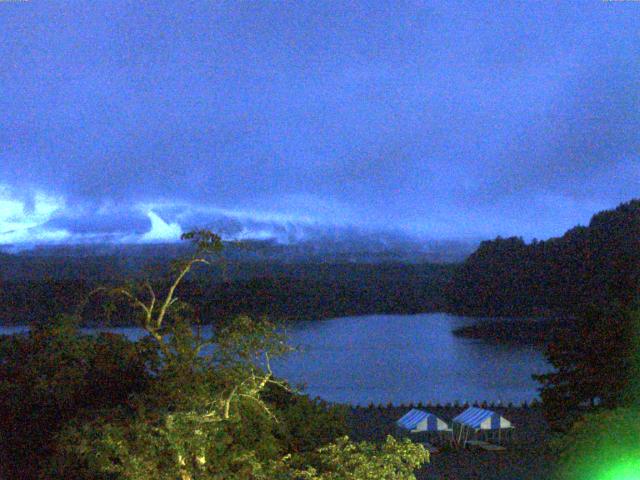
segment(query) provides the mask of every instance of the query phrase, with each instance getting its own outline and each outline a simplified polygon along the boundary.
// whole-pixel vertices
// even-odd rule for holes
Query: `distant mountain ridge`
[[[570,315],[589,306],[601,306],[616,302],[626,306],[636,298],[640,284],[640,200],[635,199],[594,215],[588,226],[578,226],[569,230],[561,237],[526,244],[521,237],[500,238],[482,242],[478,248],[455,272],[445,290],[445,296],[450,312],[483,316],[520,316],[557,314]]]

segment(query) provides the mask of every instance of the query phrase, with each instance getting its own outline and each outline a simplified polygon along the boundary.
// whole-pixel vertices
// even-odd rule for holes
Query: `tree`
[[[541,312],[573,316],[586,308],[605,309],[615,302],[627,307],[633,302],[640,280],[640,199],[619,205],[616,209],[600,212],[593,216],[588,226],[578,226],[568,230],[562,237],[526,244],[520,237],[503,238],[482,242],[476,251],[458,268],[445,290],[449,309],[463,313],[485,316],[521,316],[536,315]]]
[[[547,359],[554,367],[555,371],[541,375],[533,375],[542,384],[540,391],[543,407],[550,424],[558,430],[566,430],[583,414],[588,407],[612,408],[629,403],[629,389],[637,372],[636,363],[637,351],[636,341],[640,316],[640,311],[622,307],[618,305],[607,309],[593,308],[584,311],[576,321],[574,326],[556,331],[545,352]]]
[[[640,469],[640,314],[637,310],[629,313],[626,322],[628,326],[626,340],[630,347],[623,371],[624,375],[624,387],[615,392],[602,406],[583,413],[564,434],[557,436],[552,446],[558,457],[556,478],[563,480],[570,480],[586,478],[604,479],[636,478]]]
[[[429,461],[429,453],[422,445],[413,443],[408,439],[398,441],[389,435],[383,444],[377,445],[366,442],[354,443],[350,441],[348,437],[339,438],[334,442],[317,450],[316,458],[312,465],[295,467],[296,457],[285,457],[281,465],[276,466],[273,478],[277,479],[308,480],[415,480],[415,470]]]
[[[285,382],[274,377],[270,364],[272,358],[291,351],[281,331],[265,319],[256,321],[244,315],[216,328],[214,335],[205,339],[193,321],[190,307],[177,299],[176,290],[195,265],[212,263],[211,256],[218,256],[222,248],[220,237],[202,229],[182,236],[197,245],[192,256],[175,264],[174,277],[162,295],[155,291],[149,282],[99,290],[128,300],[139,312],[138,323],[149,334],[158,352],[159,362],[148,389],[132,397],[129,408],[117,407],[93,420],[72,422],[58,437],[57,454],[50,463],[48,476],[66,478],[112,478],[132,480],[259,479],[284,478],[335,479],[339,478],[366,479],[386,463],[385,478],[402,480],[411,478],[409,471],[428,460],[428,454],[422,446],[390,440],[381,448],[365,444],[352,444],[347,438],[321,448],[317,439],[326,440],[343,429],[339,409],[311,402],[293,392]],[[300,414],[311,414],[305,427],[301,423]],[[316,466],[304,467],[315,460]]]
[[[45,325],[33,325],[27,334],[0,337],[0,478],[31,478],[51,454],[55,436],[73,418],[90,418],[96,410],[107,409],[126,404],[132,394],[144,391],[150,383],[149,367],[155,363],[154,351],[146,342],[132,343],[119,334],[82,335],[78,330],[77,317],[57,316]]]

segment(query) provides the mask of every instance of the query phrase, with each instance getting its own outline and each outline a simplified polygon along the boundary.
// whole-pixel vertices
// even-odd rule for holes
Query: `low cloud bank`
[[[342,222],[331,222],[316,220],[308,215],[296,215],[273,212],[226,209],[208,206],[166,202],[142,203],[124,207],[107,203],[100,205],[69,205],[63,199],[36,192],[27,198],[12,193],[8,188],[1,188],[0,193],[0,249],[14,251],[27,249],[40,245],[173,243],[179,241],[182,233],[195,228],[209,228],[228,240],[263,240],[278,244],[290,245],[311,242],[336,251],[363,248],[384,249],[419,245],[421,241],[431,239],[427,234],[411,235],[399,229],[385,229],[378,226],[367,228]]]

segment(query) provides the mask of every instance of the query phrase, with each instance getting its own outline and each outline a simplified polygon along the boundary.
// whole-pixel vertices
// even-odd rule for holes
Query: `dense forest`
[[[255,263],[251,264],[230,264],[226,281],[220,271],[198,272],[183,284],[181,299],[190,303],[201,322],[207,323],[239,314],[267,315],[271,318],[288,320],[315,319],[370,313],[414,313],[444,309],[443,287],[450,277],[454,267],[450,265],[425,264],[415,265],[391,264],[278,264]],[[104,279],[104,270],[75,278],[4,281],[0,290],[0,300],[4,305],[0,318],[1,324],[17,324],[46,321],[53,312],[70,313],[87,298],[88,294],[99,285],[108,285],[114,282],[113,278]],[[106,319],[101,296],[93,296],[87,304],[83,317],[87,323],[104,323]],[[131,324],[132,320],[125,304],[108,319],[112,324]],[[164,271],[151,276],[153,285],[160,290],[166,287]]]
[[[473,250],[473,244],[461,242],[427,242],[423,245],[381,238],[368,240],[303,242],[299,244],[282,245],[269,241],[225,242],[224,264],[192,272],[183,285],[181,299],[193,305],[199,318],[207,323],[239,314],[264,315],[280,319],[318,319],[338,316],[375,313],[414,313],[444,309],[443,289],[454,269],[453,261],[460,261]],[[0,253],[0,298],[4,306],[0,316],[0,324],[17,324],[47,320],[51,312],[72,312],[96,286],[121,284],[126,281],[147,279],[161,291],[171,273],[169,266],[171,261],[193,253],[189,244],[172,244],[47,246],[11,253]],[[102,299],[96,297],[91,299],[83,317],[87,323],[102,322],[106,319],[98,307]],[[125,305],[111,321],[115,323],[132,323]]]
[[[462,261],[475,250],[480,241],[429,240],[421,242],[376,236],[366,239],[351,237],[344,239],[317,239],[284,244],[271,240],[224,241],[225,257],[228,261],[228,278],[234,280],[259,276],[294,275],[306,266],[321,265],[361,264],[371,265],[400,264],[411,265],[456,263]],[[194,253],[191,245],[179,243],[101,244],[43,245],[16,250],[16,246],[5,245],[0,247],[0,280],[25,282],[45,279],[64,280],[88,279],[101,282],[117,282],[147,276],[151,270],[155,276],[166,268],[170,261]],[[215,279],[221,277],[216,270],[201,271],[209,278]]]
[[[569,316],[588,308],[603,308],[612,304],[629,305],[636,295],[640,271],[640,200],[632,200],[612,210],[603,211],[593,216],[588,226],[578,226],[568,231],[562,237],[528,243],[517,237],[503,238],[482,242],[479,247],[455,272],[445,290],[448,307],[451,312],[483,316],[522,316],[554,314]]]

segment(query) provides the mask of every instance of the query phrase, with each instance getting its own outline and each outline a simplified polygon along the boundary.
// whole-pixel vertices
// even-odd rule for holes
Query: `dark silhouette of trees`
[[[581,312],[571,326],[557,329],[552,333],[553,340],[547,345],[545,355],[556,370],[545,374],[533,376],[541,383],[540,392],[546,416],[551,425],[556,429],[565,430],[587,410],[594,407],[610,409],[627,404],[631,401],[630,390],[637,372],[635,363],[637,359],[637,341],[640,311],[618,306],[610,306],[605,309],[591,308]]]
[[[486,241],[458,268],[445,288],[445,296],[449,310],[460,313],[487,316],[525,316],[543,314],[554,314],[572,316],[586,308],[592,307],[605,309],[615,303],[628,306],[634,298],[640,281],[640,200],[633,200],[614,209],[595,214],[587,227],[579,226],[567,231],[562,237],[526,244],[520,237],[498,238],[492,241]]]
[[[181,298],[192,305],[203,323],[208,323],[242,314],[258,316],[267,315],[282,319],[314,319],[371,313],[415,313],[444,310],[443,287],[454,267],[449,265],[348,264],[319,264],[281,265],[277,264],[229,265],[230,279],[225,281],[213,272],[201,270],[184,281],[181,286]],[[72,313],[76,305],[91,291],[100,285],[116,286],[125,282],[100,282],[98,277],[86,277],[75,279],[46,279],[25,281],[5,281],[0,284],[0,300],[4,307],[0,313],[0,324],[19,324],[48,321],[52,312]],[[83,321],[88,323],[132,324],[133,311],[124,303],[108,317],[105,313],[103,296],[97,295],[87,304]],[[163,291],[170,285],[164,275],[153,273],[148,279],[155,289]]]

